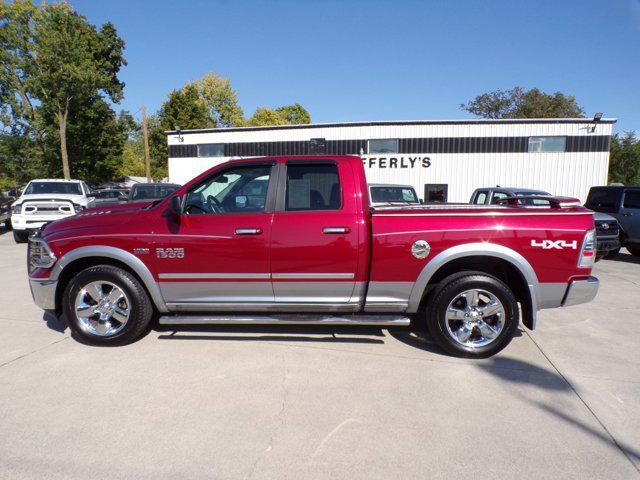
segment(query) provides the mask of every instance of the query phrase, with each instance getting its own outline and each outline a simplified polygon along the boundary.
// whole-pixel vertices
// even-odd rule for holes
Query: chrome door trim
[[[162,273],[158,275],[159,279],[230,279],[234,280],[245,279],[269,279],[271,274],[265,273]]]
[[[276,273],[272,274],[272,279],[324,279],[353,279],[356,275],[353,273]]]
[[[267,302],[167,302],[167,306],[170,311],[179,312],[233,312],[237,311],[244,312],[304,312],[308,313],[315,312],[347,312],[354,313],[360,310],[360,305],[357,303],[327,303],[281,302],[279,303]]]

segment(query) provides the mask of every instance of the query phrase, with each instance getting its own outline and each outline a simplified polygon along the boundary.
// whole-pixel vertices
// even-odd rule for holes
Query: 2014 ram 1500
[[[425,323],[434,339],[449,353],[471,357],[489,356],[507,346],[517,328],[521,309],[524,326],[535,328],[537,310],[591,301],[597,293],[598,280],[590,275],[595,255],[593,214],[572,199],[554,198],[545,206],[501,205],[483,206],[455,205],[370,207],[362,159],[350,156],[253,158],[228,162],[208,170],[165,199],[151,203],[119,205],[88,210],[48,225],[30,240],[28,252],[30,284],[35,301],[44,309],[64,314],[74,335],[94,344],[123,344],[139,337],[157,313],[161,324],[247,323],[346,324],[394,326]]]

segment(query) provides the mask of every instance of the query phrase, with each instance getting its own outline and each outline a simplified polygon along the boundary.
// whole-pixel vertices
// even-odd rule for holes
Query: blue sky
[[[113,22],[125,41],[128,64],[120,74],[127,87],[121,107],[136,114],[144,103],[151,112],[157,109],[170,91],[213,70],[230,78],[247,115],[260,106],[274,107],[299,102],[310,111],[313,123],[367,120],[451,119],[472,118],[458,106],[482,92],[519,86],[574,94],[589,116],[598,111],[619,119],[616,131],[640,130],[640,0],[482,1],[477,0],[404,2],[400,1],[178,1],[70,0],[93,23]]]

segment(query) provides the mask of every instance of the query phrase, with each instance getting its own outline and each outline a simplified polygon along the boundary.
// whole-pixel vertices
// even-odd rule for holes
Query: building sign
[[[431,158],[426,156],[396,155],[394,156],[361,156],[365,168],[396,169],[410,169],[427,168],[431,166]]]

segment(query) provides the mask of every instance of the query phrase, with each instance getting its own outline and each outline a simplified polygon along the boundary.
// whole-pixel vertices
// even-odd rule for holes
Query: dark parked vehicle
[[[129,202],[135,202],[150,201],[162,199],[179,189],[181,185],[166,183],[139,183],[133,185],[130,191],[128,199]]]
[[[521,204],[533,206],[538,205],[545,205],[548,203],[543,197],[551,196],[551,194],[545,191],[519,188],[495,187],[477,189],[473,192],[470,203],[483,205],[498,204],[501,200],[518,196],[523,196],[532,197],[541,196],[540,200],[533,198],[522,199]],[[596,229],[596,239],[597,243],[596,262],[609,255],[615,255],[620,249],[620,242],[619,235],[620,229],[616,218],[601,212],[595,211],[594,216],[594,221]],[[593,209],[586,204],[587,208]]]
[[[0,193],[0,226],[4,226],[6,229],[10,229],[11,225],[10,221],[11,213],[11,205],[14,199],[8,197],[1,192]]]
[[[93,192],[94,200],[91,206],[94,207],[104,206],[117,204],[125,202],[128,200],[129,192],[128,190],[120,189],[105,189],[103,190],[98,190]]]
[[[603,186],[603,187],[591,187],[585,206],[593,211],[605,213],[615,218],[619,224],[620,230],[620,244],[628,249],[633,256],[640,256],[640,186]],[[611,253],[617,253],[619,247]]]

